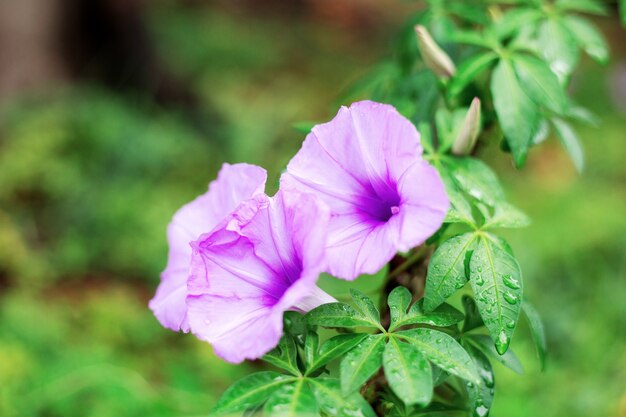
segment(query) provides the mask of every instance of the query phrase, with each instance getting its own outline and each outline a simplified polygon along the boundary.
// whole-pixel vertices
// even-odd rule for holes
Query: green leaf
[[[484,323],[481,317],[474,299],[467,295],[463,295],[462,302],[465,313],[465,318],[462,329],[462,332],[465,333],[484,325]]]
[[[443,161],[448,170],[450,170],[456,183],[461,190],[475,199],[486,203],[492,206],[505,199],[504,192],[494,172],[484,163],[478,159],[467,157],[461,158],[445,158]]]
[[[445,41],[452,43],[458,43],[477,46],[489,49],[493,49],[498,45],[495,43],[484,34],[478,33],[480,32],[470,31],[457,30],[453,32],[446,35]]]
[[[546,119],[542,119],[538,127],[537,131],[533,137],[531,141],[531,147],[542,143],[549,137],[550,131],[550,127]]]
[[[447,372],[474,383],[479,383],[479,377],[473,362],[463,347],[452,337],[445,333],[436,330],[424,328],[417,328],[395,333],[395,334],[420,350],[426,357],[430,361]]]
[[[475,221],[472,214],[472,210],[469,203],[447,169],[447,166],[440,165],[439,170],[442,180],[443,180],[450,203],[450,208],[444,221],[446,223],[465,223],[471,225],[475,225]]]
[[[271,395],[265,404],[264,409],[265,415],[275,417],[284,417],[319,416],[319,408],[316,399],[310,389],[304,378],[301,378],[292,383],[281,387]]]
[[[456,182],[464,192],[479,202],[484,203],[490,206],[494,206],[505,199],[504,192],[495,173],[491,169],[488,165],[478,159],[466,157],[455,160],[455,167],[453,173]]]
[[[481,351],[470,344],[465,344],[464,346],[472,359],[480,377],[480,383],[476,384],[470,383],[466,384],[473,417],[483,417],[487,416],[492,405],[494,397],[495,377],[491,364],[487,357]]]
[[[318,353],[310,363],[307,370],[306,374],[309,375],[321,367],[333,360],[345,354],[361,342],[367,335],[365,334],[341,334],[333,337],[322,344]]]
[[[579,59],[579,53],[576,40],[568,28],[563,23],[560,19],[553,18],[543,22],[539,28],[538,39],[540,50],[553,71],[561,81],[565,80],[573,71]]]
[[[312,331],[309,331],[306,336],[304,348],[305,358],[305,363],[308,369],[316,358],[319,347],[319,338],[318,334]]]
[[[562,114],[567,111],[568,101],[567,97],[556,76],[545,62],[533,56],[522,54],[517,54],[512,57],[513,64],[520,84],[524,86],[524,91],[539,105],[547,108],[558,114]]]
[[[620,10],[620,14],[621,20],[623,26],[626,26],[626,0],[620,0],[619,6]]]
[[[424,307],[426,311],[431,311],[443,303],[443,302],[466,284],[468,280],[465,273],[465,264],[467,253],[471,250],[476,238],[475,233],[467,233],[449,239],[442,243],[436,250],[430,260],[427,273],[425,287]]]
[[[377,417],[369,403],[362,398],[361,395],[355,392],[347,396],[341,393],[339,380],[332,378],[316,378],[314,379],[309,379],[308,382],[318,402],[319,406],[324,413],[330,417]]]
[[[304,335],[308,332],[307,325],[306,321],[301,313],[293,311],[286,311],[283,316],[284,326],[285,333],[287,333],[295,337],[299,336]]]
[[[458,68],[457,71],[452,78],[448,87],[450,95],[454,97],[461,93],[467,85],[471,83],[477,76],[489,68],[492,62],[496,60],[498,56],[492,52],[488,52],[473,56],[463,61]]]
[[[262,357],[263,360],[272,364],[277,367],[288,371],[295,375],[300,375],[300,371],[297,362],[297,349],[293,338],[289,335],[284,335],[281,339],[277,347]]]
[[[435,150],[433,142],[431,129],[429,123],[425,122],[421,122],[418,126],[418,130],[420,133],[420,142],[426,154],[431,154],[435,153]]]
[[[378,324],[380,323],[380,313],[379,311],[371,299],[361,292],[355,289],[351,288],[350,290],[350,294],[357,307],[360,309],[363,314],[370,322]]]
[[[376,335],[369,335],[348,353],[341,362],[340,367],[341,384],[343,393],[348,394],[357,390],[371,377],[379,370],[382,364],[382,356],[386,340],[386,336],[382,334]]]
[[[318,325],[326,327],[342,327],[346,328],[361,327],[378,327],[378,323],[368,319],[359,314],[354,308],[347,304],[341,303],[328,303],[320,306],[312,310],[305,316],[308,323],[312,325]]]
[[[522,306],[522,310],[526,316],[535,345],[540,363],[541,370],[545,370],[547,345],[544,327],[540,315],[528,301],[524,300]]]
[[[587,54],[598,62],[604,64],[608,62],[609,58],[609,48],[603,36],[588,20],[575,16],[565,16],[563,22],[570,31],[580,46]]]
[[[525,161],[530,144],[539,123],[539,115],[537,106],[524,91],[519,82],[511,62],[502,59],[496,67],[492,75],[491,88],[495,110],[503,133],[512,152],[516,166],[521,167]]]
[[[582,172],[584,165],[584,153],[579,139],[575,132],[569,124],[563,120],[558,118],[553,118],[552,121],[556,134],[562,145],[570,157],[578,172]]]
[[[465,340],[469,341],[486,354],[508,368],[521,375],[524,373],[521,363],[515,354],[512,350],[507,350],[507,352],[501,355],[497,352],[492,341],[489,336],[476,334],[477,335],[467,335]]]
[[[232,385],[226,390],[212,410],[210,415],[230,414],[254,407],[266,401],[269,396],[287,383],[295,379],[275,372],[259,372],[245,377]]]
[[[391,318],[390,329],[397,327],[397,323],[402,321],[405,317],[412,300],[412,296],[407,288],[400,286],[392,290],[388,297],[388,305],[390,309],[390,314]]]
[[[395,337],[391,337],[389,342],[385,348],[383,358],[383,364],[385,375],[391,389],[405,404],[410,405],[416,404],[425,405],[431,401],[433,393],[432,369],[429,363],[419,350],[415,347],[406,343],[399,342]]]
[[[454,325],[463,320],[463,314],[455,308],[450,305],[445,303],[439,306],[435,309],[429,312],[424,312],[422,305],[423,300],[419,300],[413,304],[406,315],[402,319],[397,321],[394,326],[390,326],[389,331],[392,332],[403,326],[417,324],[426,324],[439,327],[446,327]]]
[[[525,227],[530,224],[530,219],[526,214],[512,205],[505,202],[502,202],[496,206],[492,215],[487,220],[482,229],[491,228],[516,228]]]
[[[534,25],[536,21],[542,18],[542,12],[534,8],[512,8],[503,15],[502,18],[496,21],[493,29],[496,35],[499,39],[503,39],[515,34],[522,28]]]
[[[516,259],[510,254],[485,235],[479,241],[471,257],[469,266],[470,280],[475,296],[475,300],[482,318],[494,342],[499,353],[504,354],[507,350],[521,310],[522,288],[522,273]]]
[[[586,13],[600,15],[607,15],[607,9],[605,5],[597,1],[593,0],[557,0],[555,4],[557,10],[564,12],[565,11],[583,12]]]

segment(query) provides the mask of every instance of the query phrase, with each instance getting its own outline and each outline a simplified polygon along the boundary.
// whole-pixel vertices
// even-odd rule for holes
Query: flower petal
[[[265,170],[257,166],[245,164],[224,164],[221,169],[216,180],[211,183],[207,192],[181,208],[174,216],[172,221],[168,227],[168,239],[169,247],[168,264],[161,276],[161,282],[154,297],[149,304],[155,315],[163,326],[175,331],[182,330],[187,333],[189,329],[186,315],[187,307],[185,301],[187,293],[187,278],[191,255],[190,242],[196,239],[202,234],[210,231],[243,201],[264,191],[266,176]]]
[[[328,250],[329,272],[338,277],[351,280],[364,273],[375,273],[400,250],[407,250],[425,240],[424,234],[433,232],[440,227],[443,217],[439,220],[439,209],[448,202],[442,184],[435,172],[421,159],[422,151],[419,141],[419,134],[411,122],[402,116],[390,105],[365,101],[352,104],[349,108],[342,107],[331,122],[315,126],[304,142],[302,148],[290,162],[281,179],[281,189],[293,189],[313,193],[321,198],[331,209]],[[405,177],[413,182],[409,184],[401,183]]]
[[[288,309],[315,306],[333,299],[320,295],[315,286],[318,277],[325,267],[325,247],[329,209],[312,195],[280,191],[275,197],[257,196],[245,202],[212,232],[203,236],[193,244],[192,266],[188,282],[188,314],[191,330],[198,337],[212,344],[217,354],[230,362],[238,362],[244,359],[256,359],[276,346],[282,333],[282,313]]]

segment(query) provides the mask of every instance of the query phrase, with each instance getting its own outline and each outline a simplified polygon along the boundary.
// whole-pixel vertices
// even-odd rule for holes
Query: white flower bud
[[[439,77],[445,79],[449,79],[456,71],[456,67],[448,55],[438,46],[425,27],[421,25],[417,25],[415,29],[417,36],[419,49],[425,64],[431,70]]]
[[[467,113],[462,126],[452,146],[452,153],[456,155],[466,155],[470,154],[475,145],[481,129],[481,103],[478,98],[474,98]]]

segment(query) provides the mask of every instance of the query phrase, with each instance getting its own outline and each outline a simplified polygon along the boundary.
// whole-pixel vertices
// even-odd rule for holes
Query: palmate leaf
[[[211,412],[211,415],[217,415],[230,414],[252,408],[266,401],[268,397],[283,386],[295,380],[295,378],[286,376],[275,372],[259,372],[245,377],[232,385],[227,389]]]
[[[340,365],[340,376],[342,392],[347,395],[357,390],[370,378],[379,370],[382,364],[382,358],[387,336],[381,334],[369,335],[365,338],[344,357]]]
[[[361,311],[363,316],[371,323],[380,323],[380,313],[375,305],[371,299],[361,292],[355,289],[350,288],[350,294],[355,304]]]
[[[497,351],[503,355],[507,350],[521,310],[522,288],[522,281],[521,270],[515,258],[486,234],[481,236],[474,250],[469,263],[470,280],[475,296],[475,300],[482,318],[495,344]]]
[[[281,339],[277,347],[272,350],[262,357],[262,360],[266,361],[279,368],[286,370],[295,375],[299,375],[300,373],[297,362],[297,348],[293,339],[290,334],[285,334]]]
[[[514,352],[510,349],[502,355],[497,352],[489,336],[477,334],[473,334],[465,336],[464,340],[468,341],[478,348],[484,353],[503,365],[508,368],[519,374],[524,374],[523,366]]]
[[[388,330],[393,331],[403,326],[417,324],[426,324],[439,327],[446,327],[454,325],[463,320],[463,314],[455,308],[450,305],[445,303],[433,310],[428,312],[425,312],[422,306],[424,300],[419,300],[413,304],[405,316],[392,327]]]
[[[518,168],[524,164],[530,144],[539,123],[539,114],[537,106],[520,85],[511,62],[503,58],[496,67],[492,75],[491,84],[491,90],[494,105],[500,126],[513,155],[515,164]]]
[[[329,417],[377,417],[369,403],[362,398],[361,395],[356,392],[346,396],[341,391],[339,380],[332,378],[316,378],[307,380],[313,392],[321,410]]]
[[[396,287],[389,295],[388,303],[390,308],[391,316],[391,323],[388,331],[392,332],[403,326],[415,324],[427,324],[435,326],[444,327],[453,325],[463,320],[463,314],[453,307],[448,304],[444,304],[429,312],[425,312],[422,306],[422,300],[416,302],[408,309],[412,297],[409,291],[403,287]]]
[[[364,334],[341,334],[333,337],[322,344],[319,350],[309,363],[307,369],[306,374],[309,375],[328,363],[333,360],[345,354],[361,342],[368,335]]]
[[[417,348],[428,360],[447,372],[474,383],[479,383],[479,376],[471,359],[463,347],[452,337],[445,333],[436,330],[424,328],[416,328],[395,333],[396,336],[401,338]]]
[[[383,363],[385,375],[393,392],[407,405],[419,404],[426,405],[432,400],[433,390],[432,370],[430,365],[422,353],[416,347],[406,343],[401,342],[394,337],[391,337],[389,343],[386,344],[383,356]]]
[[[432,311],[467,283],[468,279],[466,276],[466,261],[467,255],[472,249],[477,238],[474,233],[468,233],[450,238],[441,244],[434,253],[429,263],[425,286],[424,309],[427,311]]]
[[[539,314],[532,305],[528,303],[525,299],[522,306],[522,310],[527,319],[540,363],[541,370],[545,370],[547,345],[545,332],[542,320]]]
[[[495,392],[495,376],[490,362],[484,353],[470,344],[463,344],[472,359],[480,377],[480,381],[478,384],[470,383],[467,384],[467,390],[473,417],[483,417],[487,416],[492,406]]]
[[[275,417],[312,417],[319,416],[319,408],[316,399],[304,378],[299,378],[293,382],[283,385],[277,390],[272,393],[265,404],[264,409],[265,415]]]
[[[524,90],[532,100],[539,105],[549,109],[558,114],[563,114],[567,111],[568,101],[567,97],[556,76],[545,62],[535,57],[524,54],[514,54],[512,58],[513,65],[520,84],[524,86]]]

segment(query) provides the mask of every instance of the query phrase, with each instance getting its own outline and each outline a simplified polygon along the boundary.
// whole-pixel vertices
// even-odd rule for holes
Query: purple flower
[[[326,267],[325,251],[329,213],[328,207],[313,195],[280,190],[273,199],[262,194],[242,204],[212,232],[204,235],[193,243],[192,263],[188,283],[188,314],[191,330],[199,338],[212,344],[217,355],[230,362],[237,363],[247,359],[259,358],[277,345],[282,335],[283,325],[283,312],[289,309],[307,311],[321,304],[336,301],[316,287],[318,276]]]
[[[200,196],[180,209],[174,216],[168,227],[168,233],[169,252],[167,266],[161,276],[161,282],[154,297],[150,302],[149,306],[159,321],[164,327],[177,331],[181,330],[188,332],[187,306],[185,301],[187,294],[187,280],[192,251],[189,243],[195,240],[201,235],[210,231],[244,201],[264,192],[266,177],[265,170],[256,166],[245,164],[238,164],[234,165],[224,164],[221,169],[216,180],[210,184],[208,192]]]
[[[304,142],[302,148],[290,162],[281,179],[281,188],[299,190],[316,194],[330,207],[331,215],[329,226],[328,256],[329,272],[338,277],[351,280],[364,273],[376,273],[399,251],[406,251],[422,243],[441,226],[449,205],[443,184],[436,170],[423,160],[418,131],[410,122],[389,105],[363,101],[342,108],[331,122],[315,126]]]

